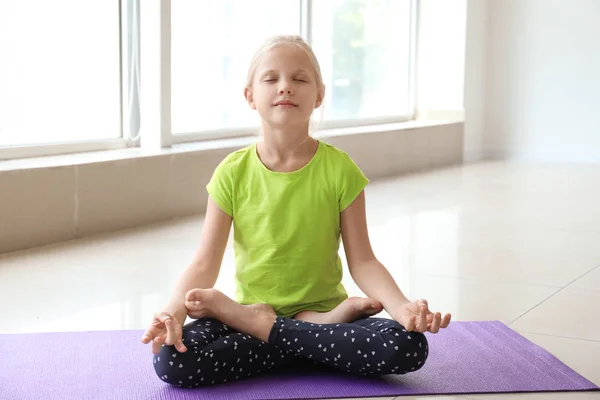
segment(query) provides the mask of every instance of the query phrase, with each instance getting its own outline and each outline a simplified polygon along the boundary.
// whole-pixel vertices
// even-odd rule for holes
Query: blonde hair
[[[251,60],[248,71],[246,87],[248,88],[252,87],[252,85],[258,64],[261,58],[265,53],[274,48],[288,45],[295,46],[303,50],[307,55],[313,67],[317,83],[318,90],[322,90],[324,86],[320,66],[316,57],[311,47],[301,36],[295,35],[276,35],[267,39],[263,44],[256,52]]]

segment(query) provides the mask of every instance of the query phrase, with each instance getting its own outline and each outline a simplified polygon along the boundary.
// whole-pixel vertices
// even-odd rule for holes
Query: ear
[[[315,109],[320,107],[322,104],[325,94],[325,87],[323,84],[320,90],[318,90],[318,91],[315,103]]]
[[[256,110],[256,105],[253,100],[253,96],[252,89],[249,87],[245,87],[244,91],[244,95],[249,105],[252,109]]]

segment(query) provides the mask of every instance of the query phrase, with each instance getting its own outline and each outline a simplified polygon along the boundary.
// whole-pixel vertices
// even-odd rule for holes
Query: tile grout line
[[[570,282],[560,290],[565,289],[570,285],[579,280],[585,276],[591,273],[597,269],[600,268],[600,265],[598,265],[592,268],[588,271],[582,274],[582,275]],[[580,290],[584,290],[586,289],[582,289]]]
[[[546,336],[556,338],[561,338],[573,340],[577,340],[589,342],[594,343],[600,343],[600,340],[597,340],[580,338],[565,336],[554,335],[542,333],[533,332],[525,331],[521,331],[521,333],[533,334],[534,335]]]
[[[537,307],[548,300],[552,297],[561,292],[564,288],[559,288],[558,290],[551,294],[547,297],[529,309],[524,312],[520,315],[512,320],[506,325],[509,326],[516,321]]]
[[[564,286],[559,288],[559,290],[558,290],[529,309],[508,323],[507,326],[509,326],[516,321],[540,305],[548,300],[552,297],[566,289],[567,287],[583,277],[588,274],[600,267],[600,265],[595,267],[576,278]]]

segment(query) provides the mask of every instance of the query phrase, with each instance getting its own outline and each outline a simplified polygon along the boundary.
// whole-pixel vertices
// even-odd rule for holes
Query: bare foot
[[[186,300],[185,304],[188,311],[188,315],[193,318],[202,318],[207,317],[216,319],[228,326],[240,332],[248,334],[266,342],[276,318],[276,314],[272,307],[265,304],[243,305],[236,302],[221,292],[215,289],[192,289],[186,295]]]
[[[304,311],[297,314],[294,319],[313,323],[326,324],[343,323],[352,322],[356,320],[377,314],[383,310],[383,306],[378,301],[368,298],[350,297],[344,301],[331,311],[323,313],[312,311]]]

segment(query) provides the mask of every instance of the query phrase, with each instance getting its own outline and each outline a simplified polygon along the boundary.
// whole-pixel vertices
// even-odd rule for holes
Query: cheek
[[[316,103],[317,99],[317,93],[316,93],[311,89],[312,90],[308,90],[304,93],[304,97],[307,101],[307,103],[309,103],[312,105]]]
[[[272,95],[271,95],[269,90],[265,88],[259,88],[255,93],[255,102],[258,104],[270,103]]]

